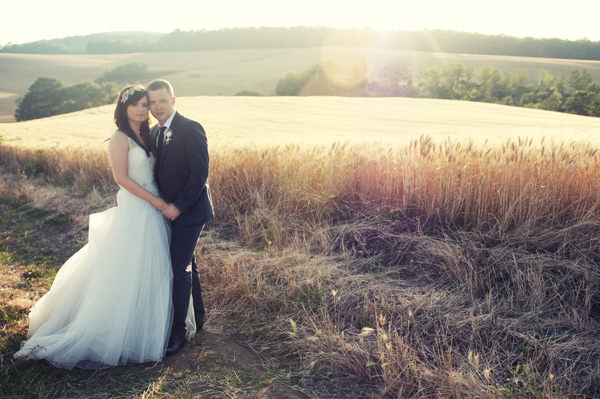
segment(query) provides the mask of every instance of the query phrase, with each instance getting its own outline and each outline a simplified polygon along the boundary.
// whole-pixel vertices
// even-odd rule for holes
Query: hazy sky
[[[500,1],[478,0],[238,0],[148,0],[144,1],[122,0],[87,1],[83,0],[8,0],[0,25],[0,44],[28,42],[38,40],[112,31],[139,31],[170,32],[176,29],[193,30],[256,26],[293,26],[368,27],[397,30],[443,29],[515,36],[550,37],[575,40],[585,38],[600,42],[600,0],[504,0]]]

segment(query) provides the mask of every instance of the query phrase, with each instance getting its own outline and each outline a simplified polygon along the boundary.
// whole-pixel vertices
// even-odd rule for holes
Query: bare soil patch
[[[199,332],[194,339],[175,355],[166,359],[164,364],[170,372],[176,375],[181,374],[189,376],[185,379],[185,390],[200,398],[226,398],[235,397],[240,398],[273,399],[304,399],[309,397],[299,391],[277,382],[264,366],[258,355],[251,349],[239,343],[230,337],[212,330]]]

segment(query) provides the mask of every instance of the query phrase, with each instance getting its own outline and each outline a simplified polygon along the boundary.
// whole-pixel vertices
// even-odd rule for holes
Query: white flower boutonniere
[[[166,138],[164,144],[167,145],[168,145],[171,140],[173,133],[174,132],[170,129],[168,129],[166,133]]]

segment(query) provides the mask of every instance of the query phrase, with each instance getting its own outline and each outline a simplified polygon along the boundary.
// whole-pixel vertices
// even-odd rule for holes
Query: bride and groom
[[[214,218],[208,182],[209,160],[205,131],[199,123],[185,117],[175,110],[175,96],[170,83],[164,80],[154,80],[145,89],[140,86],[127,86],[119,92],[114,117],[118,130],[110,138],[108,152],[113,175],[120,188],[116,198],[117,206],[100,213],[90,215],[88,243],[71,257],[59,270],[49,292],[40,299],[31,310],[28,337],[14,357],[46,360],[58,367],[69,368],[77,367],[90,368],[134,362],[139,363],[159,361],[167,354],[175,353],[203,326],[205,311],[194,253],[196,244],[205,222]],[[150,129],[149,110],[159,123]]]

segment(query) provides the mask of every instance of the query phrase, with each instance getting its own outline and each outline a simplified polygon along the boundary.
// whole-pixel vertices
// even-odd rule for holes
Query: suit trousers
[[[178,226],[172,223],[172,230],[170,250],[173,273],[173,300],[174,312],[173,323],[171,331],[171,340],[177,339],[181,339],[185,336],[186,328],[185,320],[187,315],[191,293],[193,300],[195,316],[204,315],[205,310],[202,295],[202,291],[197,266],[195,260],[194,251],[199,237],[205,224],[203,223],[186,226]],[[192,264],[191,271],[187,271],[191,261]]]

